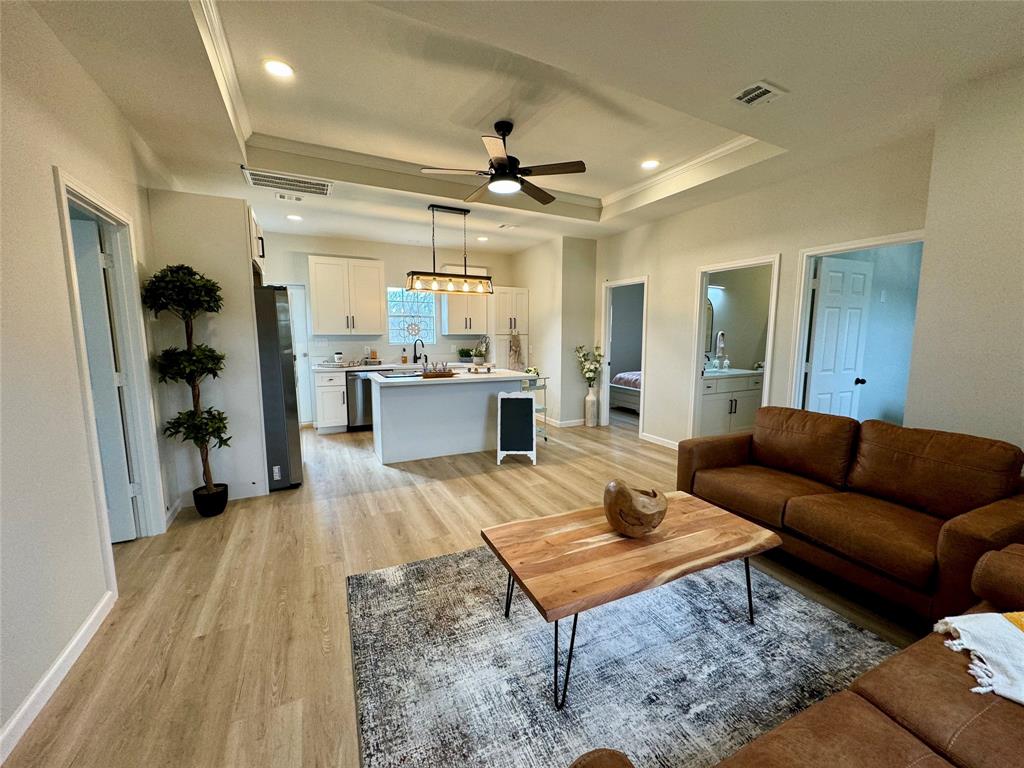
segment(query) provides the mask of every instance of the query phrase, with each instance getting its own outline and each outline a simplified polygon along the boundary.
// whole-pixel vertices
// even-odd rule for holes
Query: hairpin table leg
[[[576,632],[578,617],[578,613],[573,615],[573,621],[564,678],[560,697],[558,684],[559,668],[559,629],[558,620],[555,621],[554,634],[554,664],[553,687],[554,701],[556,709],[561,710],[566,703]]]
[[[744,561],[748,607],[748,620],[750,624],[754,624],[754,612],[752,594],[750,567],[749,558],[745,556]]]
[[[506,590],[505,603],[505,608],[504,612],[505,618],[509,618],[512,598],[514,590],[514,581],[511,572],[509,572]]]

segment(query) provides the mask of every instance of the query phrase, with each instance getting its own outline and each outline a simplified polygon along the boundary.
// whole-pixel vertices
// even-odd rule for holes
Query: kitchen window
[[[427,292],[409,291],[402,288],[389,287],[387,291],[388,337],[390,344],[412,345],[418,337],[426,344],[434,344],[436,340],[436,312],[435,295]]]

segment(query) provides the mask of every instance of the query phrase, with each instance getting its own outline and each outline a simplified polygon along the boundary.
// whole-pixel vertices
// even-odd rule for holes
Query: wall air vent
[[[745,88],[738,93],[734,95],[734,100],[739,102],[748,106],[756,106],[766,104],[789,92],[779,87],[764,81],[759,81]]]
[[[332,194],[333,182],[329,180],[279,172],[249,168],[241,166],[242,172],[246,180],[251,186],[269,188],[310,195],[326,197]]]

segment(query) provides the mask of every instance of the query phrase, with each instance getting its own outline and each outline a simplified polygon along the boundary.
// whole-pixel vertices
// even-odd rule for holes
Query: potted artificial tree
[[[208,377],[217,377],[224,366],[225,355],[204,344],[194,342],[194,321],[200,314],[220,312],[223,302],[219,284],[186,265],[171,265],[160,270],[143,284],[141,302],[157,316],[164,311],[169,311],[184,323],[185,348],[169,347],[156,356],[155,362],[160,382],[184,382],[190,387],[192,407],[179,413],[166,424],[163,431],[168,438],[179,437],[185,442],[192,442],[199,450],[204,484],[192,491],[196,510],[204,517],[216,516],[224,511],[228,498],[228,486],[224,483],[214,483],[209,458],[210,448],[228,446],[230,438],[227,434],[227,418],[223,411],[202,407],[200,383]]]

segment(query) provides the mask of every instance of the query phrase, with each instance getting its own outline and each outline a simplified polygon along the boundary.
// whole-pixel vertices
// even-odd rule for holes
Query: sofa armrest
[[[1013,544],[1000,551],[990,551],[983,555],[974,569],[972,580],[972,588],[977,597],[987,601],[1000,611],[1017,611],[1024,610],[1024,544]]]
[[[971,579],[975,566],[987,551],[1001,549],[1011,544],[1024,542],[1024,494],[1004,499],[952,518],[943,525],[940,531],[937,548],[938,570],[938,583],[931,610],[935,618],[961,613],[974,602]]]
[[[633,764],[625,754],[617,750],[605,749],[596,749],[582,755],[571,764],[570,768],[635,768]]]
[[[677,490],[691,493],[696,472],[703,469],[736,466],[749,463],[751,454],[752,434],[735,434],[720,436],[697,438],[681,441],[678,447],[677,474]]]

